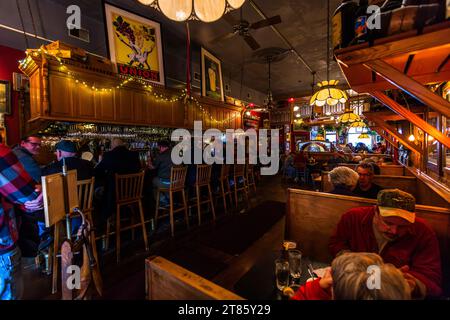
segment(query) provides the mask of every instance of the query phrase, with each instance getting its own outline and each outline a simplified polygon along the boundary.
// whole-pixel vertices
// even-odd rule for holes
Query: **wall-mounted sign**
[[[106,23],[109,45],[110,60],[116,64],[118,73],[122,75],[136,77],[151,81],[161,85],[165,84],[164,78],[162,46],[160,24],[156,22],[115,7],[105,3]]]

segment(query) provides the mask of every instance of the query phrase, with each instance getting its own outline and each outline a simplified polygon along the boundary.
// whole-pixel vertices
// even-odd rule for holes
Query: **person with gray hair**
[[[411,300],[411,295],[408,283],[404,277],[402,271],[391,264],[385,264],[380,256],[374,253],[358,252],[347,252],[340,255],[334,259],[330,268],[327,268],[323,276],[315,280],[308,282],[297,291],[291,298],[293,300]]]
[[[411,300],[411,295],[408,284],[401,271],[391,264],[384,264],[382,259],[378,254],[372,253],[352,253],[348,252],[340,255],[333,260],[331,270],[331,276],[333,280],[332,294],[334,300]]]
[[[330,180],[334,187],[334,189],[329,193],[335,194],[351,196],[355,196],[356,195],[352,192],[355,188],[358,182],[359,177],[357,173],[353,170],[347,167],[337,167],[330,171],[329,174]]]

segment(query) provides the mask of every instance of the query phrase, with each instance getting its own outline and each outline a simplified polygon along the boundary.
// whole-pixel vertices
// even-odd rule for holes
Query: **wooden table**
[[[253,268],[252,268],[235,284],[233,292],[246,299],[253,300],[281,300],[286,299],[276,287],[275,270],[275,266],[274,261],[280,257],[282,251],[271,251],[262,256],[258,261]],[[299,283],[301,285],[305,283],[310,277],[307,268],[308,264],[311,263],[314,269],[322,268],[327,266],[327,264],[315,261],[312,260],[306,257],[302,257],[302,272]]]

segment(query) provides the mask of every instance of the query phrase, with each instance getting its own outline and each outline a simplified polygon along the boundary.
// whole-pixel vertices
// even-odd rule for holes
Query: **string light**
[[[60,57],[56,54],[48,52],[44,47],[42,47],[36,50],[26,50],[26,58],[20,61],[20,69],[24,70],[29,67],[30,63],[34,62],[31,56],[37,57],[40,54],[44,54],[55,58],[59,64],[59,71],[64,72],[68,75],[69,79],[73,79],[76,84],[81,85],[87,89],[91,89],[93,92],[110,93],[115,89],[120,89],[130,82],[136,82],[142,85],[144,89],[152,95],[157,102],[168,102],[172,103],[183,100],[186,102],[190,100],[201,110],[202,114],[212,122],[216,124],[221,124],[230,123],[238,117],[239,112],[234,112],[233,116],[229,119],[218,120],[213,117],[208,110],[205,109],[195,97],[189,96],[187,94],[187,90],[183,89],[180,95],[168,98],[162,94],[153,91],[153,87],[148,80],[121,75],[118,76],[122,79],[121,83],[112,87],[98,87],[93,83],[89,83],[80,80],[75,77],[75,73],[71,72]]]
[[[108,93],[113,91],[113,89],[119,89],[123,87],[130,82],[136,82],[142,85],[146,91],[150,93],[154,97],[157,102],[168,102],[173,103],[181,100],[185,97],[184,91],[179,95],[172,97],[167,97],[161,94],[153,92],[153,86],[151,86],[150,82],[143,79],[135,78],[127,76],[118,76],[123,79],[121,83],[112,87],[97,87],[94,82],[89,84],[84,81],[82,83],[84,87],[90,89],[94,92]],[[24,60],[20,61],[20,69],[27,69],[29,65],[32,61],[31,55],[36,56],[40,54],[44,54],[50,56],[54,58],[58,61],[59,65],[59,71],[64,72],[72,79],[78,84],[80,81],[75,78],[75,74],[69,70],[60,57],[56,54],[51,53],[42,47],[40,49],[34,50],[26,51],[27,56]]]

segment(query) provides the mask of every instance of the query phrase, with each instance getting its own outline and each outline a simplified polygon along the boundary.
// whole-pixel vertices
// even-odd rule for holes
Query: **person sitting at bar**
[[[55,145],[55,152],[57,160],[42,169],[42,176],[46,176],[58,173],[62,173],[63,164],[65,163],[67,171],[73,170],[77,170],[77,180],[80,181],[90,179],[94,176],[94,167],[92,163],[86,160],[80,159],[77,155],[77,146],[73,141],[67,140],[62,140]],[[48,234],[50,230],[45,227],[43,217],[40,217],[38,223],[40,231],[40,235],[43,240],[39,247],[41,251],[49,245],[52,239]],[[81,218],[74,218],[72,221],[72,232],[76,232],[81,224]]]
[[[356,195],[352,192],[355,188],[358,182],[359,177],[357,173],[353,170],[347,167],[337,167],[328,173],[330,177],[330,182],[333,184],[334,188],[330,193],[334,194],[352,196]]]
[[[382,190],[382,188],[373,182],[374,174],[374,169],[372,164],[366,163],[362,163],[358,165],[356,170],[359,176],[359,181],[357,187],[352,191],[356,196],[366,198],[373,199],[377,199],[378,192]]]
[[[441,261],[438,241],[434,232],[423,219],[415,216],[415,198],[410,194],[397,189],[386,189],[379,192],[376,206],[353,208],[343,214],[334,233],[330,238],[329,247],[331,254],[336,257],[345,252],[371,252],[378,253],[386,263],[391,263],[402,271],[410,287],[412,298],[437,297],[441,295]]]
[[[408,284],[404,277],[402,272],[396,268],[391,264],[385,264],[380,256],[374,253],[353,253],[349,252],[341,255],[335,258],[332,263],[331,268],[327,268],[322,278],[318,278],[303,285],[297,291],[291,298],[291,300],[409,300],[411,297]],[[368,282],[377,285],[376,279],[373,279],[373,275],[379,275],[379,288],[373,288],[369,287]],[[369,272],[371,267],[374,271],[376,266],[376,273]]]
[[[73,170],[77,170],[77,179],[78,181],[90,179],[94,176],[94,168],[91,162],[81,159],[77,155],[77,148],[75,143],[69,140],[62,140],[55,145],[57,161],[50,164],[42,170],[42,175],[45,176],[57,173],[61,173],[62,171],[63,162],[65,162],[68,171]]]
[[[94,170],[96,182],[96,197],[100,202],[102,221],[99,222],[101,226],[105,225],[106,220],[115,212],[115,174],[129,174],[138,173],[141,169],[141,165],[138,153],[129,150],[123,141],[119,138],[114,138],[111,143],[112,150],[104,153],[102,160],[97,165]]]
[[[153,162],[149,162],[149,168],[155,170],[156,170],[156,177],[153,178],[152,184],[154,189],[153,194],[156,202],[158,188],[167,188],[170,184],[171,170],[173,163],[171,157],[171,153],[170,142],[165,140],[158,142],[159,153]],[[168,204],[169,201],[167,195],[161,193],[160,200],[161,204],[164,205]]]
[[[38,163],[33,157],[39,153],[41,146],[41,138],[37,135],[30,135],[22,138],[20,144],[15,146],[12,151],[17,157],[22,165],[35,182],[40,184],[41,180],[41,169]]]

